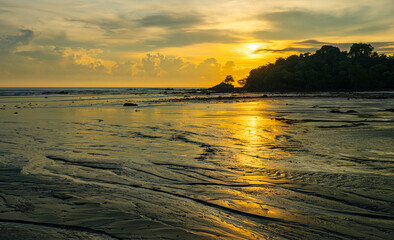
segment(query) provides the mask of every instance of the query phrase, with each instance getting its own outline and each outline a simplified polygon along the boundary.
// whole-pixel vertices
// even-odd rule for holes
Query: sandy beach
[[[284,97],[260,94],[223,94],[203,95],[184,90],[171,94],[172,90],[154,89],[135,89],[120,93],[81,90],[52,94],[43,92],[0,95],[0,239],[319,239],[390,239],[394,233],[394,174],[394,112],[394,99],[373,95],[366,97],[355,97],[350,95],[290,96]],[[139,106],[122,106],[127,102],[135,103]]]

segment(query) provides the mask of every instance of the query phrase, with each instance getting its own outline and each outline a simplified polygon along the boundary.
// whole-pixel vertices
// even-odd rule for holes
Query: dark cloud
[[[204,21],[202,16],[195,13],[161,13],[147,16],[138,19],[125,15],[118,15],[112,18],[79,19],[65,19],[71,22],[79,22],[87,25],[88,26],[94,26],[98,27],[104,31],[112,36],[114,36],[119,33],[125,33],[133,31],[140,31],[145,28],[150,27],[159,27],[169,29],[171,30],[191,28],[203,23]]]
[[[161,13],[155,15],[147,16],[139,20],[138,21],[139,25],[143,26],[144,27],[163,27],[172,29],[177,28],[184,28],[193,27],[197,25],[201,24],[204,22],[203,17],[194,13],[188,14],[165,13]]]
[[[229,43],[238,42],[240,39],[233,34],[227,31],[215,30],[196,30],[194,31],[174,31],[163,35],[161,40],[156,40],[146,41],[145,44],[151,46],[155,48],[170,47],[177,47],[191,45],[201,43]]]
[[[394,44],[394,42],[373,42],[370,44],[377,48],[380,48],[389,46],[393,46]]]
[[[347,9],[339,13],[319,13],[303,11],[292,11],[274,12],[265,14],[258,16],[258,19],[270,23],[272,27],[270,30],[257,31],[253,34],[260,39],[269,40],[276,39],[274,40],[305,39],[306,37],[325,36],[339,36],[360,35],[371,34],[379,32],[389,31],[392,27],[392,24],[384,24],[384,22],[393,17],[385,16],[371,16],[369,8],[358,8],[356,9]]]
[[[313,52],[319,49],[320,48],[306,48],[298,47],[300,48],[294,47],[286,47],[288,48],[278,49],[258,49],[253,52],[255,54],[261,52],[300,52],[304,53],[309,52]]]
[[[304,48],[307,49],[306,47],[309,47],[311,51],[314,51],[319,49],[324,45],[328,45],[335,46],[341,49],[348,49],[354,43],[342,43],[326,42],[310,39],[311,40],[296,41],[291,44],[299,46],[300,45],[304,47],[301,47],[299,52],[306,52],[301,50]]]
[[[355,43],[341,43],[329,42],[325,42],[314,40],[306,40],[302,41],[298,41],[291,43],[294,45],[298,45],[314,47],[319,50],[321,46],[326,45],[330,45],[335,46],[343,50],[348,50],[351,46],[351,45]],[[394,44],[394,42],[368,42],[368,44],[370,44],[378,51],[383,51],[385,47],[393,46]]]
[[[20,46],[29,44],[32,40],[34,35],[32,30],[25,29],[21,29],[17,35],[5,35],[7,36],[0,37],[0,52],[4,53],[8,53],[14,50],[18,47]]]
[[[382,53],[387,53],[392,54],[394,51],[394,42],[379,42],[375,43],[371,43],[371,44],[374,48],[375,51]]]
[[[314,40],[310,39],[312,40],[306,40],[295,42],[297,44],[308,44],[319,45],[326,44],[326,42],[316,41],[318,40]]]
[[[348,34],[353,35],[357,35],[372,34],[377,33],[384,32],[389,30],[391,26],[389,25],[381,25],[375,24],[377,25],[364,26],[360,27],[356,27],[353,29],[349,29],[349,30]]]
[[[303,53],[310,52],[314,52],[319,49],[324,45],[328,45],[335,46],[341,49],[342,50],[349,50],[352,44],[355,44],[353,43],[342,43],[324,42],[316,40],[312,40],[295,41],[289,45],[292,47],[288,47],[280,49],[270,49],[266,48],[258,49],[253,52],[256,54],[262,52],[284,52],[282,53],[291,52],[298,52]],[[372,42],[368,43],[370,44],[374,47],[375,51],[384,52],[392,52],[394,49],[394,42]]]
[[[99,43],[90,42],[73,40],[69,38],[65,32],[61,32],[59,33],[54,33],[43,36],[38,37],[40,38],[35,39],[35,43],[36,43],[43,46],[53,46],[68,47],[72,47],[93,48],[99,48]]]
[[[65,19],[68,21],[73,22],[77,22],[82,23],[87,25],[85,26],[93,26],[98,27],[107,33],[112,34],[114,34],[117,30],[134,28],[133,27],[133,23],[130,19],[126,19],[120,16],[117,17],[112,19],[106,18],[85,19]]]
[[[13,12],[10,11],[5,9],[1,9],[0,7],[0,14],[11,13]]]
[[[32,51],[24,51],[16,52],[16,54],[22,56],[42,61],[43,60],[47,61],[49,60],[51,61],[60,60],[61,58],[60,54],[56,53],[57,52],[49,51],[36,50]]]
[[[375,49],[377,52],[387,54],[391,55],[389,54],[394,54],[394,47],[386,47],[388,48],[383,48]]]
[[[128,16],[122,15],[109,19],[68,19],[68,21],[86,24],[86,27],[98,27],[107,33],[108,38],[119,39],[134,39],[135,41],[124,47],[122,42],[118,47],[113,44],[110,48],[114,49],[140,51],[151,51],[159,48],[184,46],[202,43],[229,43],[236,42],[240,39],[232,32],[214,29],[204,30],[195,28],[204,24],[204,16],[194,13],[158,13],[158,14],[146,16],[138,19],[133,19]],[[158,27],[164,29],[157,34],[146,37],[146,30],[153,27]],[[63,42],[65,38],[55,39],[58,43]]]

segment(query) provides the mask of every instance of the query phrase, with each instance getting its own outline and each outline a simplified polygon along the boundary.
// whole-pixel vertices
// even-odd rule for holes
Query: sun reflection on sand
[[[270,117],[269,112],[265,109],[269,106],[262,102],[257,103],[240,103],[237,108],[237,113],[231,120],[231,124],[226,124],[222,127],[231,128],[231,139],[234,141],[229,144],[233,147],[232,155],[228,157],[231,171],[235,174],[231,180],[234,185],[233,189],[226,188],[216,189],[218,196],[222,196],[209,201],[220,206],[254,216],[281,219],[289,219],[294,220],[292,215],[274,205],[271,198],[276,190],[276,186],[277,180],[271,178],[268,172],[277,169],[273,160],[279,159],[282,155],[288,155],[280,148],[275,148],[282,141],[276,136],[284,134],[283,124]],[[237,188],[237,184],[245,186]]]
[[[274,158],[278,158],[281,154],[285,154],[281,150],[272,148],[277,144],[277,135],[283,133],[283,129],[281,127],[281,123],[272,119],[267,114],[263,115],[263,111],[260,109],[264,108],[264,104],[260,103],[259,105],[252,104],[248,104],[242,107],[249,113],[246,115],[239,115],[234,118],[234,122],[236,123],[233,137],[240,140],[241,144],[239,147],[241,151],[237,151],[236,156],[238,167],[268,168],[267,167],[268,160]]]

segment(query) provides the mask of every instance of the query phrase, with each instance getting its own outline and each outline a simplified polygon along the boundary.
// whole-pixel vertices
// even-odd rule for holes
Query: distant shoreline
[[[176,102],[199,101],[205,102],[212,101],[224,101],[245,100],[277,98],[336,98],[359,99],[394,99],[394,91],[390,92],[326,92],[304,93],[259,93],[255,92],[233,93],[210,93],[216,96],[197,96],[202,94],[195,95],[191,96],[185,96],[181,98],[170,98],[157,101],[160,102]],[[243,95],[245,94],[257,94],[255,95]]]
[[[96,96],[110,95],[117,96],[154,94],[158,97],[162,96],[168,98],[164,101],[173,101],[226,100],[242,99],[265,98],[296,98],[303,97],[314,98],[318,97],[335,98],[352,98],[375,99],[390,99],[394,98],[394,90],[370,91],[274,91],[270,92],[266,91],[246,91],[241,88],[236,88],[232,91],[216,91],[211,88],[126,88],[120,87],[122,88],[0,88],[0,97],[13,97],[34,96],[38,97],[65,96]]]

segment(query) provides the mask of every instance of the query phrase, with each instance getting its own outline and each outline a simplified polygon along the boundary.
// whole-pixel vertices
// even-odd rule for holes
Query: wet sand
[[[137,95],[61,95],[0,97],[0,239],[7,239],[161,239],[351,239],[355,238],[378,239],[390,239],[394,233],[394,209],[393,205],[394,183],[394,112],[387,110],[394,108],[393,98],[352,98],[340,96],[272,96],[264,97],[220,95],[203,99],[199,96]],[[139,106],[125,107],[124,102],[135,102]]]

